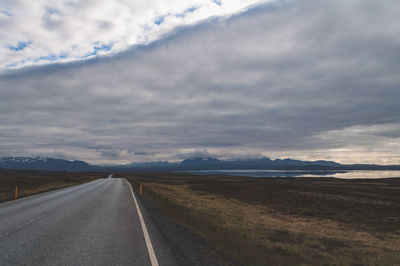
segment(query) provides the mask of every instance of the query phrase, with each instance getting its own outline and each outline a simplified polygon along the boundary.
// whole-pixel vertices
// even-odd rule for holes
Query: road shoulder
[[[152,238],[152,241],[156,251],[157,258],[162,257],[162,254],[158,255],[157,252],[157,246],[163,243],[168,243],[169,249],[175,258],[178,265],[239,265],[220,250],[210,243],[196,234],[193,233],[180,224],[174,221],[163,209],[158,206],[156,202],[147,192],[141,197],[137,197],[147,224],[148,224],[149,232]],[[136,183],[131,185],[135,191],[136,195],[139,195]],[[164,247],[160,250],[166,250]],[[161,261],[159,265],[163,265]]]

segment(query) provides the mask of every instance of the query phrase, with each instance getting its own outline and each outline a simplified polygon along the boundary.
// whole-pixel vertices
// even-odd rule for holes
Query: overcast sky
[[[192,156],[212,156],[220,158],[260,157],[333,160],[344,163],[400,164],[400,4],[398,0],[356,0],[190,1],[186,0],[170,2],[160,1],[56,1],[4,1],[0,2],[0,150],[0,156],[42,156],[84,160],[91,163],[126,163],[134,161],[179,160]]]

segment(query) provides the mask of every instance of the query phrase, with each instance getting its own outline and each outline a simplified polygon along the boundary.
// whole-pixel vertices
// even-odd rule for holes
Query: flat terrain
[[[106,178],[70,187],[39,194],[14,201],[0,203],[0,265],[152,265],[137,209],[134,204],[128,183],[122,179]],[[146,211],[141,206],[142,212],[156,257],[160,265],[177,265],[175,260],[169,248],[152,223]]]
[[[91,172],[82,172],[78,173],[72,172],[37,171],[20,170],[0,170],[0,202],[2,202],[14,199],[14,194],[15,186],[18,186],[19,193],[18,194],[20,198],[38,193],[60,188],[87,182],[93,179],[101,178],[105,178],[109,175],[107,173]]]
[[[328,178],[267,178],[261,179],[241,177],[195,175],[187,173],[134,173],[116,175],[126,177],[135,183],[144,183],[144,199],[153,202],[171,218],[208,241],[223,253],[230,255],[236,262],[248,265],[322,264],[349,265],[361,264],[366,265],[400,265],[400,179],[385,179],[343,180]]]
[[[400,179],[385,179],[343,180],[328,178],[255,178],[209,175],[195,175],[188,173],[116,173],[113,178],[101,179],[109,173],[83,173],[16,171],[0,171],[1,193],[3,201],[11,199],[14,186],[18,185],[23,196],[45,191],[47,192],[0,204],[0,265],[29,264],[33,265],[60,264],[132,264],[145,265],[150,264],[149,258],[138,216],[127,185],[120,177],[126,177],[132,184],[137,193],[138,184],[143,184],[144,195],[138,199],[160,265],[291,265],[295,264],[312,265],[400,265]]]

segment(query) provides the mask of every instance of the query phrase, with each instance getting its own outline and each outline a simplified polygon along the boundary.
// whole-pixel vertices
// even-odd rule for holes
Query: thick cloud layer
[[[32,1],[20,0],[1,0],[0,5],[0,27],[4,30],[0,31],[0,70],[32,65],[47,64],[53,62],[65,62],[91,58],[101,54],[111,54],[123,50],[132,45],[149,43],[178,26],[189,25],[213,16],[227,16],[241,11],[256,3],[263,2],[259,0],[231,0],[227,1],[195,0],[176,0],[172,1],[154,0],[83,0],[59,0],[55,1],[39,0]]]
[[[303,159],[331,159],[344,162],[400,163],[400,74],[400,23],[397,17],[400,12],[400,2],[387,0],[379,1],[366,0],[326,1],[282,1],[255,8],[235,17],[223,21],[215,20],[180,30],[172,36],[143,47],[137,47],[112,57],[100,58],[80,63],[31,68],[3,74],[0,78],[0,155],[37,155],[76,158],[98,163],[178,159],[195,154],[208,154],[224,157],[259,156],[284,157],[288,156]]]

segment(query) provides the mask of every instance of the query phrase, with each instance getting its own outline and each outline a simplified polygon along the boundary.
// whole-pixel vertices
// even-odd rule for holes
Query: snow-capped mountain
[[[41,170],[49,170],[53,171],[56,170],[79,171],[90,170],[96,168],[82,161],[71,161],[62,159],[58,159],[43,157],[0,157],[0,169],[18,169]]]

